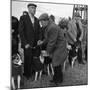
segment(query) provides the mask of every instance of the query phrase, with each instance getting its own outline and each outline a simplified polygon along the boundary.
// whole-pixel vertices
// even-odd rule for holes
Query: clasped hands
[[[43,41],[39,40],[37,41],[37,45],[39,45],[43,44]],[[28,44],[26,44],[25,47],[27,49],[31,46]]]

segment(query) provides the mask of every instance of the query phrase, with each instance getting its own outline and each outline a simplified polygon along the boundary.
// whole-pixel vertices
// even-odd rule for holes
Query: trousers
[[[54,73],[53,80],[55,83],[59,83],[60,81],[60,84],[63,80],[63,74],[61,65],[54,67]]]

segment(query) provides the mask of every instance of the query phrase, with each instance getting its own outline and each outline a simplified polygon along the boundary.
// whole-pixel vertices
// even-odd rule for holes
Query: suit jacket
[[[62,31],[56,24],[51,22],[52,23],[49,23],[45,31],[45,43],[47,43],[47,45],[46,49],[48,53],[52,55],[52,62],[53,66],[59,66],[60,64],[64,64],[63,63],[66,58],[67,54],[66,43],[66,41],[64,37],[64,33]]]
[[[29,14],[25,15],[24,15],[20,17],[19,26],[19,31],[21,39],[22,47],[25,47],[26,44],[30,44],[31,47],[32,45],[32,47],[36,45],[38,40],[39,40],[40,30],[39,20],[35,17],[33,18],[35,18],[34,25],[33,25],[29,16]]]

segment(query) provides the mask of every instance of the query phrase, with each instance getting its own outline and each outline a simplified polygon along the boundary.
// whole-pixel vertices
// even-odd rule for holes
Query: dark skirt
[[[56,83],[61,83],[63,81],[63,77],[62,66],[60,65],[55,67],[54,68],[54,72],[53,81]]]

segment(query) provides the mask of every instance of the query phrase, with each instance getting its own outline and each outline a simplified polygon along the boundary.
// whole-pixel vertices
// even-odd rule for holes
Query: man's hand
[[[40,40],[39,40],[37,43],[37,45],[40,45],[44,42]]]
[[[26,44],[25,47],[27,49],[31,46],[28,44]]]

